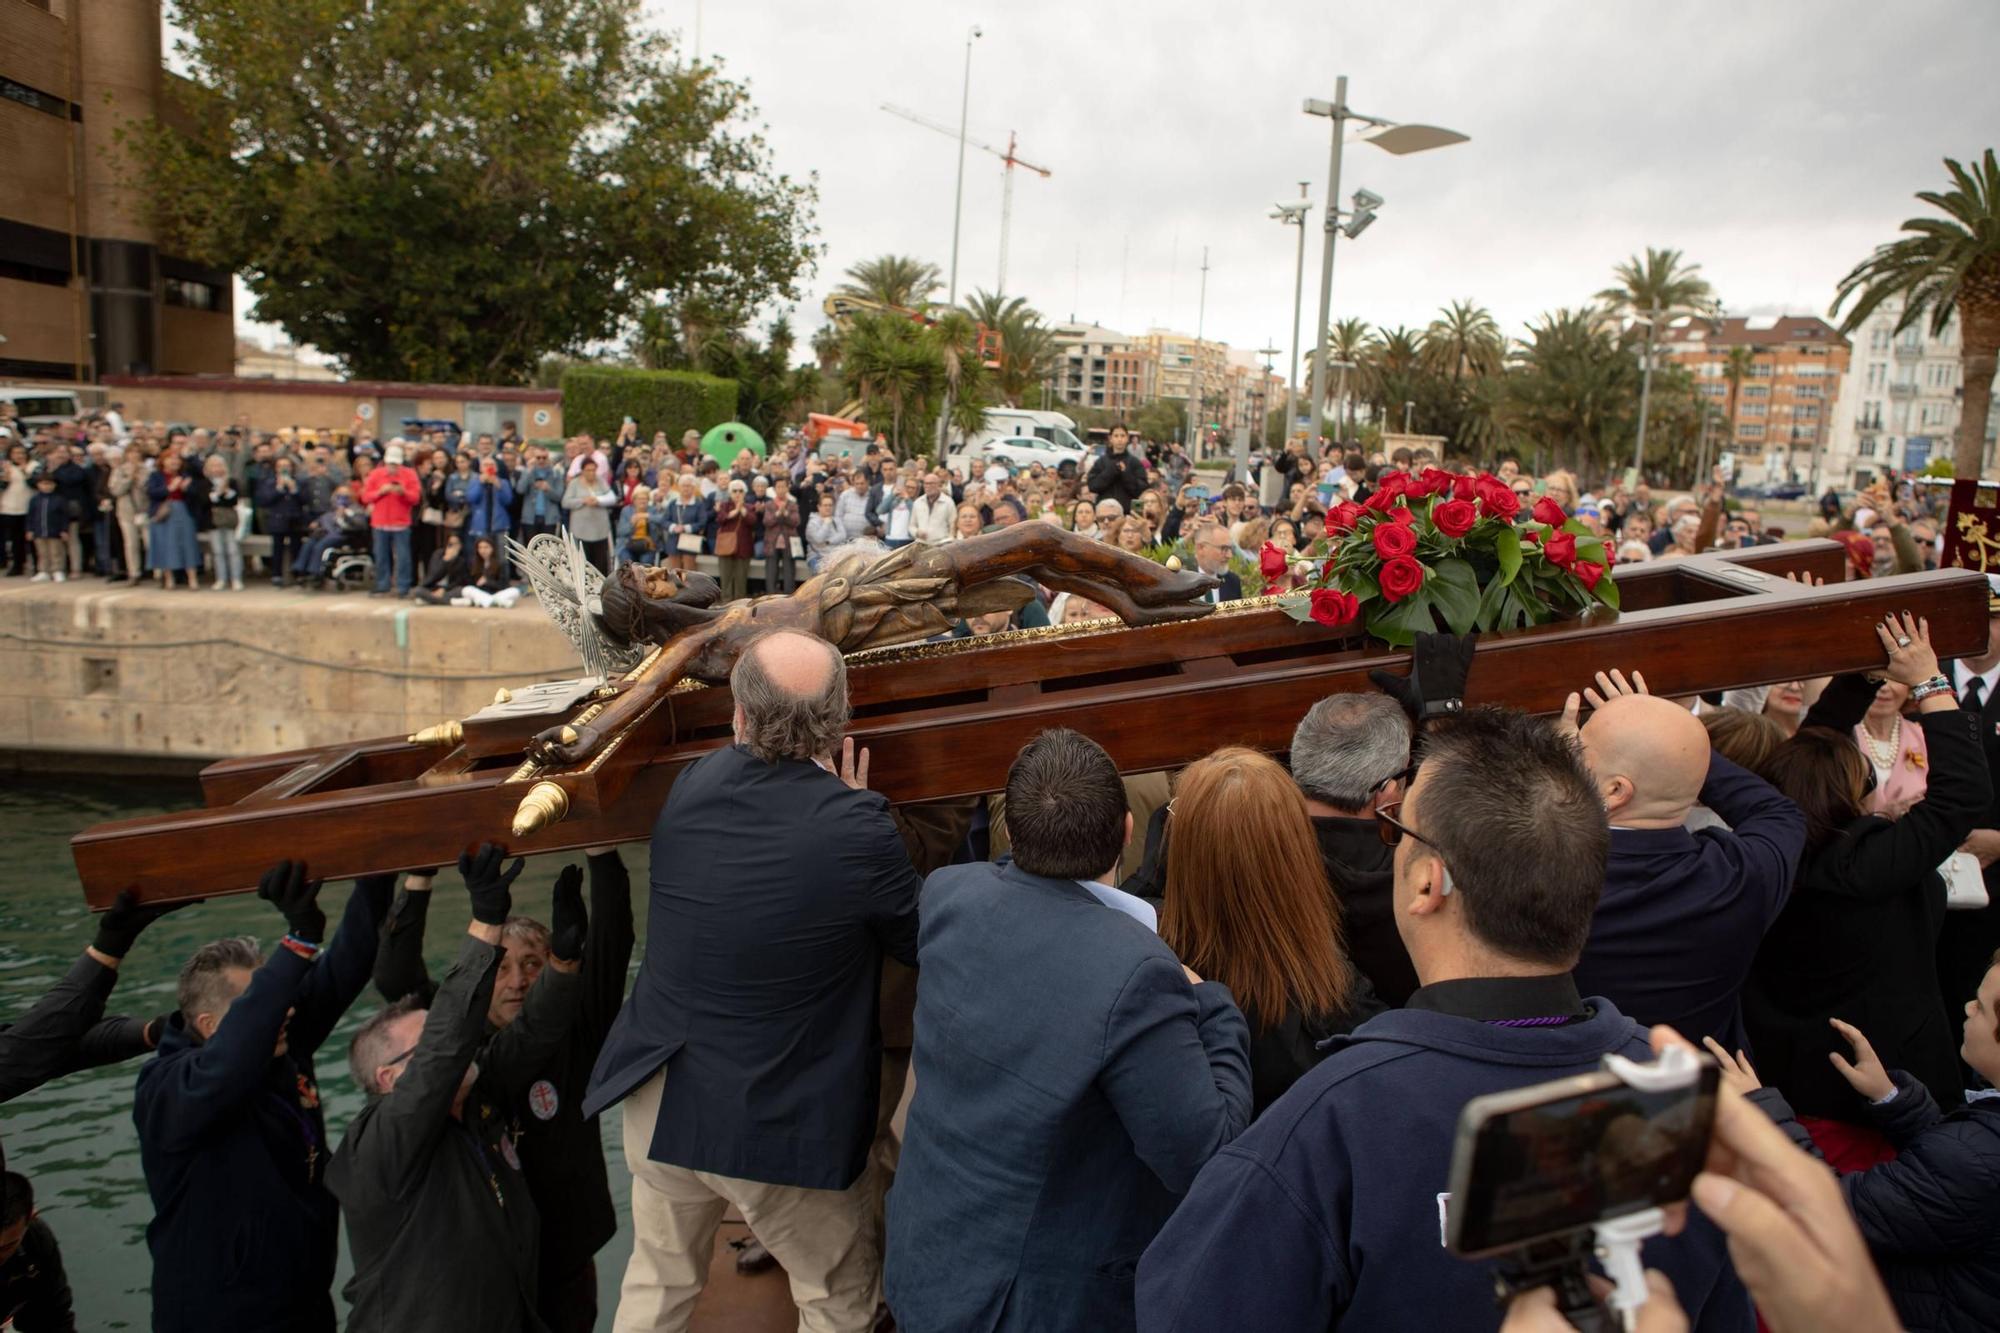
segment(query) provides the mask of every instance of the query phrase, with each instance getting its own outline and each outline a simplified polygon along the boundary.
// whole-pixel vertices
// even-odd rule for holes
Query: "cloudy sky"
[[[1420,326],[1447,300],[1476,298],[1512,333],[1545,309],[1586,300],[1620,259],[1649,244],[1684,250],[1734,311],[1825,311],[1837,278],[1916,210],[1911,192],[1943,181],[1940,159],[1983,151],[2000,125],[2000,7],[1983,0],[1626,3],[1622,0],[1352,3],[1252,0],[972,0],[644,0],[649,19],[692,44],[699,5],[700,53],[749,83],[782,170],[819,175],[825,256],[806,315],[850,263],[889,251],[949,262],[956,143],[877,109],[888,101],[956,125],[967,26],[984,28],[972,56],[970,133],[1000,146],[1014,130],[1022,156],[1053,169],[1050,179],[1017,173],[1008,287],[1057,319],[1075,315],[1127,331],[1196,325],[1202,247],[1210,253],[1204,331],[1243,347],[1289,344],[1295,234],[1265,215],[1305,179],[1323,201],[1329,122],[1302,114],[1304,97],[1331,98],[1336,74],[1350,76],[1350,106],[1384,118],[1451,126],[1471,142],[1400,159],[1366,145],[1347,151],[1341,193],[1363,186],[1388,199],[1372,229],[1338,248],[1334,313]],[[959,290],[995,286],[1003,170],[994,156],[968,155]],[[1311,344],[1320,231],[1309,234],[1304,339]]]

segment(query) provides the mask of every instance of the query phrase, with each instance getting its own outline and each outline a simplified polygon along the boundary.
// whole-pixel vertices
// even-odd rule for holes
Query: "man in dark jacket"
[[[1304,795],[1332,888],[1341,908],[1344,942],[1349,956],[1383,1002],[1393,1008],[1402,1008],[1419,983],[1397,926],[1393,890],[1393,849],[1381,842],[1375,810],[1402,800],[1411,758],[1411,722],[1394,700],[1380,694],[1342,693],[1316,703],[1296,727],[1290,749],[1291,774]]]
[[[1747,1045],[1739,997],[1765,933],[1785,906],[1805,843],[1805,819],[1797,806],[1761,779],[1711,751],[1704,725],[1682,706],[1644,693],[1620,673],[1600,677],[1606,693],[1588,692],[1594,711],[1580,733],[1583,754],[1604,803],[1612,833],[1605,883],[1586,948],[1575,972],[1584,993],[1606,995],[1640,1024],[1672,1026],[1693,1042],[1712,1035],[1732,1052]],[[1684,822],[1697,800],[1729,825],[1688,832]]]
[[[844,662],[825,641],[793,631],[777,631],[754,641],[731,672],[736,744],[693,762],[674,783],[654,832],[648,953],[599,1060],[582,1110],[588,1116],[622,1100],[626,1157],[633,1165],[634,1252],[624,1280],[620,1320],[649,1328],[682,1329],[704,1282],[716,1228],[732,1203],[787,1271],[809,1327],[867,1330],[878,1304],[880,1248],[864,1169],[875,1133],[880,1072],[877,996],[884,953],[915,965],[918,879],[882,797],[829,771],[849,716]]]
[[[32,1186],[26,1178],[11,1171],[0,1175],[0,1325],[22,1333],[76,1333],[72,1297],[59,1245],[51,1229],[35,1212]]]
[[[345,1210],[356,1273],[346,1288],[352,1333],[429,1333],[472,1328],[497,1333],[542,1333],[546,1326],[536,1312],[538,1212],[516,1148],[511,1113],[568,1038],[579,993],[577,973],[587,931],[578,885],[557,892],[548,969],[530,990],[519,1017],[489,1039],[487,1022],[519,860],[505,869],[502,849],[489,843],[459,861],[472,901],[472,919],[457,962],[447,973],[427,1011],[408,996],[365,1023],[350,1046],[350,1070],[370,1100],[347,1131],[327,1178]]]
[[[1939,979],[1948,1007],[1975,989],[1996,949],[2000,951],[2000,575],[1989,575],[1989,627],[1986,648],[1977,655],[1952,662],[1946,667],[1964,711],[1973,716],[1994,791],[1988,810],[1964,846],[1980,860],[1989,898],[1987,907],[1953,912],[1938,941]],[[1955,1031],[1963,1026],[1954,1009],[1952,1025]]]
[[[358,880],[337,933],[319,960],[326,921],[303,863],[285,862],[265,874],[258,892],[286,918],[287,935],[265,960],[247,937],[204,945],[180,972],[179,1007],[137,1081],[134,1110],[144,1172],[156,1215],[146,1232],[153,1261],[153,1326],[157,1333],[227,1328],[245,1333],[333,1329],[332,1281],[337,1249],[337,1205],[324,1186],[328,1145],[312,1058],[368,979],[393,881],[387,875]]]
[[[1378,814],[1396,834],[1395,897],[1400,927],[1422,983],[1405,1009],[1381,1014],[1334,1043],[1332,1052],[1207,1166],[1141,1262],[1137,1280],[1141,1330],[1350,1328],[1386,1332],[1467,1327],[1492,1300],[1493,1264],[1463,1261],[1440,1245],[1440,1221],[1460,1110],[1470,1098],[1597,1070],[1606,1054],[1651,1059],[1647,1033],[1603,998],[1581,998],[1570,972],[1584,944],[1602,880],[1609,837],[1599,801],[1570,738],[1551,723],[1517,714],[1479,709],[1428,738],[1425,757],[1404,801]],[[1644,1261],[1668,1274],[1696,1329],[1751,1331],[1755,1317],[1716,1228],[1695,1216],[1679,1236],[1648,1241]]]
[[[589,853],[590,900],[588,937],[573,988],[579,992],[569,1032],[543,1066],[512,1082],[513,1099],[494,1103],[513,1133],[527,1187],[541,1219],[538,1253],[537,1303],[541,1319],[556,1333],[593,1328],[597,1312],[596,1254],[617,1229],[599,1126],[580,1112],[591,1071],[621,1005],[634,939],[629,876],[615,848],[598,848]],[[501,1037],[521,1016],[528,998],[543,979],[551,977],[551,928],[531,918],[515,915],[503,922],[503,955],[492,986],[487,1019],[487,1047],[478,1058],[482,1071],[491,1070]],[[396,900],[383,935],[374,978],[378,989],[391,1003],[415,995],[426,1005],[437,991],[423,963],[424,926],[432,897],[429,877],[412,874]],[[565,911],[581,907],[581,871],[567,865],[555,885],[555,902]]]
[[[1092,467],[1086,479],[1086,488],[1100,499],[1116,499],[1127,514],[1131,511],[1148,486],[1145,462],[1129,450],[1129,433],[1122,423],[1111,427],[1107,450]]]
[[[1008,774],[1006,816],[1014,863],[953,866],[932,874],[924,889],[914,1060],[916,1083],[901,1162],[888,1200],[887,1297],[899,1323],[913,1329],[1130,1329],[1133,1322],[1131,1279],[1139,1256],[1206,1161],[1249,1122],[1252,1104],[1247,1025],[1225,986],[1193,977],[1156,936],[1151,906],[1110,886],[1133,824],[1116,766],[1098,745],[1073,731],[1044,731],[1022,751]]]
[[[103,1017],[107,999],[117,979],[120,963],[142,930],[178,905],[139,905],[127,889],[101,917],[93,943],[48,994],[19,1019],[0,1027],[0,1102],[8,1101],[69,1073],[142,1055],[156,1044],[166,1017],[149,1021],[123,1016]]]

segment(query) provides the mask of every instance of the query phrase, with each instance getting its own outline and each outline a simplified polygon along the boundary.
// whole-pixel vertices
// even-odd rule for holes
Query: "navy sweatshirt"
[[[1699,800],[1728,823],[1729,829],[1612,829],[1604,888],[1575,978],[1583,993],[1608,996],[1639,1024],[1669,1024],[1692,1042],[1711,1035],[1732,1051],[1748,1046],[1739,997],[1766,932],[1785,906],[1805,844],[1805,822],[1797,806],[1767,783],[1721,756],[1713,755]]]
[[[1511,1028],[1419,1008],[1386,1012],[1332,1043],[1332,1053],[1207,1165],[1138,1266],[1137,1307],[1140,1333],[1216,1329],[1320,1330],[1337,1326],[1374,1333],[1496,1327],[1491,1263],[1462,1260],[1443,1248],[1440,1219],[1459,1111],[1471,1097],[1596,1070],[1607,1052],[1651,1060],[1646,1033],[1605,999],[1588,1000],[1592,1016],[1567,1026]],[[1697,1213],[1681,1236],[1645,1242],[1644,1261],[1669,1275],[1695,1329],[1750,1332],[1755,1326],[1750,1300],[1730,1265],[1722,1234]]]

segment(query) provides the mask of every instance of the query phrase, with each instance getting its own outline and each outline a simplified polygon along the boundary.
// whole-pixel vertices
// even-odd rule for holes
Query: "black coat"
[[[228,1329],[249,1333],[292,1333],[335,1328],[331,1290],[337,1252],[337,1205],[324,1184],[329,1148],[312,1058],[368,980],[377,950],[377,929],[392,881],[379,877],[358,882],[336,934],[316,964],[276,947],[208,1041],[200,1042],[176,1013],[161,1037],[157,1056],[140,1068],[133,1111],[154,1218],[147,1228],[155,1333]],[[286,1055],[271,1056],[280,1027],[290,1035]]]
[[[539,1257],[541,1291],[581,1268],[615,1233],[617,1225],[598,1122],[583,1118],[580,1107],[596,1058],[619,1010],[635,939],[629,876],[616,851],[589,857],[590,905],[585,955],[577,977],[579,997],[568,1037],[542,1066],[500,1088],[496,1106],[514,1130],[523,1172],[541,1218]],[[424,930],[431,893],[399,893],[383,935],[375,973],[376,988],[390,1001],[412,993],[429,996],[436,990],[422,962]],[[500,1034],[491,1033],[478,1061],[483,1071],[514,1060]]]
[[[1893,1074],[1899,1093],[1887,1106],[1868,1108],[1868,1117],[1899,1150],[1896,1159],[1841,1178],[1843,1189],[1903,1323],[1913,1333],[1975,1333],[2000,1328],[2000,1099],[1981,1099],[1944,1115],[1920,1082],[1900,1070]]]
[[[118,974],[85,954],[81,956],[49,993],[18,1020],[0,1027],[0,1102],[8,1101],[69,1073],[138,1056],[147,1052],[143,1020],[127,1017],[103,1018],[107,1000]]]
[[[518,1163],[508,1119],[502,1110],[558,1048],[574,1014],[578,975],[548,969],[531,989],[520,1017],[488,1042],[486,1017],[502,949],[468,936],[427,1011],[419,1046],[390,1094],[373,1096],[351,1124],[326,1177],[345,1211],[355,1272],[344,1292],[353,1309],[347,1325],[351,1333],[429,1333],[474,1328],[495,1333],[540,1333],[545,1327],[536,1312],[538,1213]],[[460,1117],[451,1115],[452,1102],[475,1055],[483,1060]],[[449,1248],[449,1262],[423,1262],[419,1257],[440,1244]]]
[[[1866,1105],[1831,1066],[1828,1054],[1848,1049],[1827,1021],[1836,1016],[1866,1032],[1886,1065],[1910,1071],[1948,1108],[1962,1101],[1962,1080],[1947,1005],[1938,986],[1935,951],[1945,916],[1945,889],[1936,869],[1984,815],[1992,800],[1991,783],[1967,714],[1946,710],[1915,715],[1926,738],[1931,766],[1926,797],[1899,820],[1863,816],[1804,856],[1790,899],[1766,935],[1744,992],[1744,1015],[1761,1077],[1782,1090],[1799,1113],[1858,1122]]]
[[[738,744],[699,758],[674,781],[654,831],[647,954],[592,1076],[583,1114],[594,1115],[625,1097],[664,1068],[667,1073],[648,1155],[652,1160],[737,1178],[820,1189],[844,1189],[860,1176],[875,1134],[880,1073],[877,999],[883,954],[915,966],[919,880],[881,793],[850,789],[837,776],[803,760],[764,763]]]
[[[1374,820],[1330,816],[1311,819],[1332,887],[1341,907],[1343,935],[1348,955],[1383,1004],[1401,1009],[1420,982],[1396,925],[1393,889],[1393,849],[1382,843]]]
[[[1938,958],[1940,984],[1956,1041],[1964,1021],[1962,1004],[1974,994],[2000,943],[2000,862],[1996,862],[1983,872],[1990,904],[1981,910],[1952,912],[1939,941]],[[1976,721],[1979,739],[1989,778],[1996,783],[1995,795],[1974,827],[2000,829],[2000,698],[2000,688],[1982,698]],[[1951,673],[1962,694],[1967,674],[1962,664],[1954,664]]]
[[[258,481],[255,492],[255,503],[264,532],[272,536],[303,534],[309,521],[305,485],[294,476],[295,486],[290,490],[280,489],[276,474]]]
[[[1128,448],[1123,454],[1115,454],[1107,450],[1092,467],[1086,479],[1086,488],[1099,498],[1117,499],[1129,514],[1148,486],[1145,463]]]
[[[0,1268],[0,1322],[19,1333],[74,1333],[76,1327],[72,1296],[58,1242],[46,1222],[37,1217],[30,1221],[19,1249]]]

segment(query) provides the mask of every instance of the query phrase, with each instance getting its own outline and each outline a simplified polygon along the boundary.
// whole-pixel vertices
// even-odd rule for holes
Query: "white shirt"
[[[1986,701],[1990,701],[1994,696],[1996,683],[2000,683],[2000,662],[1984,673],[1974,673],[1964,661],[1957,661],[1952,664],[1951,675],[1956,691],[1962,696],[1971,679],[1977,677],[1982,683],[1981,689],[1982,711]]]
[[[1105,906],[1129,916],[1143,925],[1150,931],[1157,934],[1157,915],[1155,909],[1143,899],[1100,882],[1077,880],[1078,884]]]
[[[912,509],[911,502],[906,498],[898,498],[889,512],[889,519],[886,537],[892,541],[907,541],[912,538],[911,527]]]

